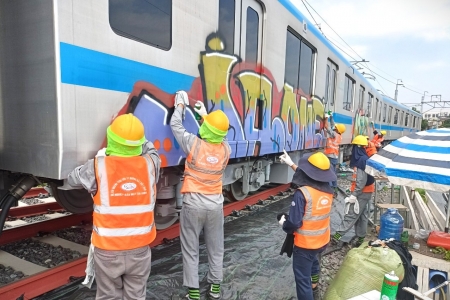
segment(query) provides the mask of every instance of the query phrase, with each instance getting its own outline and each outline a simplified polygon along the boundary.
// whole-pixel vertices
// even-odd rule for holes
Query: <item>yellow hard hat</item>
[[[308,162],[311,164],[321,170],[326,170],[330,169],[330,161],[328,157],[326,156],[321,152],[317,152],[308,157]]]
[[[382,135],[386,135],[388,133],[384,130],[382,130],[381,133]]]
[[[335,127],[338,132],[338,133],[343,134],[345,132],[346,128],[344,124],[335,124]]]
[[[352,144],[364,146],[367,146],[368,145],[368,141],[366,137],[362,135],[359,135],[357,136],[353,139]]]
[[[220,131],[225,132],[225,136],[229,128],[229,120],[225,113],[221,110],[216,110],[205,116],[204,117],[204,121],[205,121],[211,126]]]
[[[144,127],[141,121],[136,117],[131,113],[118,116],[108,128],[107,131],[108,136],[112,138],[116,142],[123,145],[130,146],[141,146],[145,141]]]

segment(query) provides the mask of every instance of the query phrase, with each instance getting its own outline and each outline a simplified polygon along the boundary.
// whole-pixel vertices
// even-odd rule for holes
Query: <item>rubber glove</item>
[[[207,112],[203,102],[201,101],[197,101],[194,107],[194,111],[198,113],[202,118],[206,115],[207,115]],[[197,109],[196,106],[197,106],[200,105],[200,109]]]
[[[348,214],[351,204],[354,204],[354,208],[353,209],[355,214],[359,214],[359,203],[357,199],[354,195],[350,195],[352,196],[347,197],[344,199],[345,203],[345,214]]]
[[[288,154],[287,154],[285,150],[283,150],[284,154],[279,157],[281,162],[286,164],[290,166],[292,166],[294,164],[292,160]]]
[[[325,117],[327,120],[330,116],[330,114],[326,113],[325,112]]]
[[[286,220],[285,215],[282,215],[279,221],[278,221],[280,225],[280,226],[284,226],[283,225]]]
[[[183,104],[184,105],[183,110],[182,117],[183,121],[185,118],[185,114],[186,108],[189,104],[189,100],[186,92],[184,91],[178,91],[175,96],[175,109],[179,104]]]

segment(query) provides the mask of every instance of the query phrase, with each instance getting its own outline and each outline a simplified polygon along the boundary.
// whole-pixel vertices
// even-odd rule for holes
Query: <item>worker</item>
[[[182,123],[186,108],[189,104],[188,97],[185,91],[178,91],[175,97],[175,110],[169,123],[176,140],[187,156],[185,166],[184,179],[181,191],[183,195],[183,203],[180,216],[180,236],[183,264],[183,285],[189,288],[188,299],[200,299],[198,267],[199,259],[199,237],[202,229],[208,254],[209,269],[207,280],[209,284],[208,296],[213,299],[221,299],[221,294],[220,284],[223,278],[224,233],[223,228],[224,221],[223,210],[222,177],[232,149],[225,140],[229,127],[229,120],[223,111],[217,110],[208,114],[202,102],[196,101],[200,108],[195,110],[203,119],[199,132],[199,136],[187,132]]]
[[[344,218],[336,232],[333,236],[331,240],[330,246],[327,250],[326,254],[330,253],[343,247],[342,236],[354,226],[356,235],[349,244],[354,247],[358,247],[363,243],[367,232],[368,218],[368,205],[372,197],[373,192],[375,191],[374,178],[365,172],[366,162],[369,158],[364,148],[369,144],[366,137],[358,134],[352,141],[353,147],[350,162],[350,167],[354,169],[351,187],[350,189],[351,195],[345,199],[346,206]]]
[[[367,138],[368,143],[367,147],[365,147],[366,152],[369,157],[370,157],[377,153],[377,149],[374,143],[371,141],[370,140],[369,136],[365,136],[366,140]]]
[[[337,179],[329,159],[322,152],[316,152],[311,155],[305,155],[299,160],[298,165],[294,164],[289,155],[285,152],[280,158],[280,161],[290,166],[295,172],[292,181],[299,188],[295,191],[288,216],[282,215],[279,222],[285,232],[289,234],[294,234],[293,268],[296,285],[297,299],[308,300],[319,299],[319,293],[320,255],[326,248],[330,240],[330,215],[333,198],[333,189],[328,183]]]
[[[338,164],[339,156],[339,148],[342,141],[342,134],[345,132],[346,128],[344,124],[335,124],[332,115],[325,113],[325,128],[328,135],[327,139],[324,154],[329,158],[332,168],[335,173],[337,172],[336,168]],[[334,193],[336,196],[338,187],[337,180],[330,182],[330,184],[334,189]]]
[[[384,136],[386,135],[386,131],[384,130],[382,130],[379,132],[376,130],[373,131],[374,137],[372,140],[372,141],[375,145],[378,151],[382,148],[384,140]]]
[[[68,183],[73,187],[85,188],[92,195],[94,203],[93,222],[93,230],[91,240],[93,251],[93,258],[97,288],[96,299],[146,299],[146,284],[151,268],[151,251],[149,245],[156,237],[156,227],[154,223],[154,208],[156,200],[156,184],[159,178],[160,158],[152,142],[145,140],[144,127],[140,120],[132,114],[125,114],[117,117],[107,129],[107,144],[105,152],[106,156],[99,155],[73,170],[68,176]]]

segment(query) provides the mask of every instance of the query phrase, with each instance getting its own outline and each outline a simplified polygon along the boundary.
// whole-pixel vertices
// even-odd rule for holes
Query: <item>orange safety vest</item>
[[[371,142],[374,143],[374,144],[376,148],[381,148],[382,144],[382,143],[384,140],[384,136],[380,136],[379,134],[376,134],[372,140]]]
[[[377,150],[374,143],[369,141],[368,142],[368,146],[366,147],[365,148],[367,155],[370,157],[377,153]]]
[[[206,194],[222,194],[222,176],[228,162],[230,153],[228,146],[225,143],[217,144],[208,143],[199,138],[196,138],[186,159],[184,175],[184,181],[182,186],[181,193],[188,193],[190,192]]]
[[[369,176],[371,175],[368,175],[367,181],[365,186],[362,191],[364,193],[371,193],[375,191],[375,186],[374,182],[371,183],[367,185],[368,180],[369,182]],[[352,192],[355,190],[356,186],[357,173],[356,172],[357,168],[355,167],[354,166],[354,171],[352,177],[352,182],[350,190]]]
[[[340,145],[342,140],[342,136],[340,134],[336,133],[334,138],[330,137],[327,138],[327,141],[324,152],[326,155],[333,154],[337,156],[338,158],[339,154],[339,145]]]
[[[327,244],[330,240],[330,215],[332,204],[333,195],[305,186],[304,186],[298,189],[303,193],[306,203],[302,226],[294,232],[294,244],[298,247],[308,249],[318,249]]]
[[[156,227],[154,223],[154,208],[156,201],[156,190],[155,165],[149,155],[129,157],[108,156],[95,158],[95,174],[97,185],[97,191],[93,198],[94,202],[93,223],[92,244],[96,247],[106,250],[131,250],[148,245],[156,238]]]

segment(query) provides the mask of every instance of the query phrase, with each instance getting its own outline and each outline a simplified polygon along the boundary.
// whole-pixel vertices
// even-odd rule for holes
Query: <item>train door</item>
[[[257,0],[241,0],[239,55],[242,61],[238,76],[241,87],[243,106],[243,124],[246,140],[238,143],[247,143],[247,156],[256,156],[260,153],[261,141],[260,143],[264,120],[262,119],[267,117],[271,107],[270,101],[272,97],[269,81],[263,76],[262,71],[263,59],[262,55],[263,35],[263,22],[264,18],[262,6]]]

